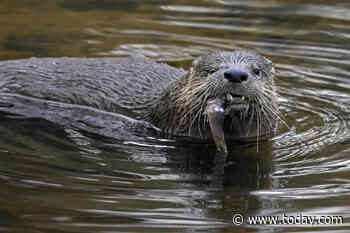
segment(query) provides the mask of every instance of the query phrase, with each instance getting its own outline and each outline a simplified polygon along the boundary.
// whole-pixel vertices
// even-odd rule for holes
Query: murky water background
[[[301,1],[279,0],[250,1],[208,0],[189,1],[159,0],[107,0],[103,1],[91,0],[5,0],[0,2],[0,60],[33,57],[59,57],[63,56],[92,57],[140,55],[186,68],[194,57],[213,50],[253,49],[270,58],[276,65],[279,73],[276,80],[280,95],[280,106],[288,126],[281,125],[271,142],[260,143],[258,152],[256,145],[237,146],[230,154],[232,162],[225,170],[224,186],[216,186],[214,151],[199,145],[180,144],[173,141],[159,141],[149,138],[139,141],[118,141],[93,135],[87,135],[37,119],[0,119],[0,231],[7,232],[318,232],[346,233],[350,228],[350,44],[350,2],[337,0],[329,1],[315,0]],[[344,221],[343,225],[311,225],[307,226],[289,225],[232,225],[232,216],[238,212],[246,216],[263,215],[341,215]]]

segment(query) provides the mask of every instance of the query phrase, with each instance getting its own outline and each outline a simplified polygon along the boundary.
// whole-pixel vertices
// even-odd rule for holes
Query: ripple
[[[330,49],[328,54],[324,54],[325,57],[332,57],[335,52],[338,57],[334,59],[336,66],[332,69],[316,65],[307,68],[300,65],[278,65],[280,72],[280,76],[278,82],[280,86],[279,91],[282,97],[281,106],[281,110],[287,118],[287,123],[291,129],[281,129],[280,135],[273,138],[276,167],[276,171],[271,175],[276,179],[284,180],[284,179],[299,181],[299,177],[308,177],[321,174],[340,174],[350,169],[345,155],[348,150],[344,143],[348,141],[350,137],[350,109],[347,103],[348,95],[349,82],[347,78],[339,78],[347,76],[347,72],[339,73],[343,68],[344,61],[339,61],[339,54],[348,54],[350,51],[341,51]],[[293,190],[276,190],[276,194],[282,197],[289,196],[285,193],[291,194],[290,198],[324,198],[342,195],[349,192],[348,187],[343,185],[333,190],[321,185]],[[309,54],[299,55],[304,58],[308,58]],[[319,61],[319,55],[318,58],[309,58]],[[330,182],[324,178],[323,182]],[[294,197],[291,193],[295,193]],[[279,192],[286,192],[282,194]]]
[[[222,8],[206,7],[185,6],[177,6],[165,5],[160,7],[162,8],[160,9],[167,11],[172,11],[188,13],[232,13],[232,11],[227,9]],[[240,13],[239,9],[238,11],[237,9],[236,13]]]
[[[256,0],[174,1],[157,0],[146,3],[138,0],[132,11],[119,9],[109,11],[96,9],[82,12],[73,12],[56,8],[55,2],[22,6],[18,0],[4,2],[2,14],[4,41],[3,59],[33,56],[125,56],[134,55],[171,63],[186,68],[196,56],[216,50],[251,49],[263,54],[273,61],[278,71],[277,81],[280,109],[289,127],[281,124],[271,142],[262,143],[262,151],[257,154],[255,145],[233,148],[232,161],[225,171],[230,182],[219,188],[212,188],[208,186],[215,171],[207,146],[199,145],[193,147],[170,140],[127,136],[127,140],[102,139],[95,135],[86,135],[77,130],[63,129],[47,122],[32,127],[36,121],[32,119],[25,124],[19,120],[1,124],[0,167],[1,193],[0,204],[5,211],[0,210],[0,231],[25,232],[32,225],[37,232],[73,231],[78,232],[170,232],[232,232],[232,212],[238,212],[250,216],[259,213],[263,215],[302,212],[306,214],[343,215],[349,223],[350,177],[350,95],[350,52],[348,44],[350,36],[349,15],[349,4],[340,0],[328,1],[260,1]],[[272,230],[268,226],[236,227],[234,231],[279,232],[347,232],[349,224],[343,226],[277,227]],[[120,129],[117,125],[113,130],[105,128],[111,137]],[[17,43],[13,38],[32,38]],[[28,28],[25,33],[15,28]],[[51,15],[51,21],[41,21]],[[57,32],[65,36],[57,39]],[[19,12],[23,17],[12,17]],[[56,21],[64,23],[60,27]]]
[[[322,185],[313,186],[305,188],[297,188],[287,189],[289,188],[281,189],[276,189],[272,191],[263,190],[261,191],[254,191],[250,194],[257,195],[261,198],[272,198],[285,199],[283,198],[290,199],[301,200],[301,199],[305,200],[312,199],[328,199],[334,197],[338,197],[342,195],[349,196],[350,186],[347,184],[342,185],[336,184],[328,184]]]

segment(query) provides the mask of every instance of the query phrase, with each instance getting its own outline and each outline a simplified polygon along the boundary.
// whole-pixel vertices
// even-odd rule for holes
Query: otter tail
[[[0,99],[0,108],[10,108],[14,106],[14,104],[3,102],[2,103]]]
[[[1,116],[5,116],[18,115],[17,110],[15,110],[15,105],[12,98],[9,98],[9,95],[6,93],[0,93],[0,114]]]

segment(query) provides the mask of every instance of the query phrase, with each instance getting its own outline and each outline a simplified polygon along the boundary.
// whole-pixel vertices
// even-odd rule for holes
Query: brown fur
[[[240,111],[233,110],[227,113],[225,120],[225,133],[230,139],[256,137],[272,133],[276,127],[276,123],[280,116],[277,105],[277,95],[275,85],[273,80],[274,70],[272,63],[267,59],[253,52],[246,51],[224,52],[219,51],[200,57],[194,61],[190,71],[180,79],[172,83],[162,92],[161,97],[157,99],[151,108],[148,115],[149,120],[164,132],[169,135],[182,135],[202,138],[205,139],[211,138],[208,119],[205,113],[205,108],[209,99],[223,96],[228,93],[242,95],[249,99],[249,107],[244,110]],[[248,81],[240,83],[230,83],[223,76],[224,71],[229,68],[233,68],[243,70],[249,74]],[[255,74],[255,73],[258,68],[260,75]]]

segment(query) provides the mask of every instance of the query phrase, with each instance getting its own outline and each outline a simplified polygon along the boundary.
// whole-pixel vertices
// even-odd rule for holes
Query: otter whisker
[[[271,129],[275,122],[272,120],[276,120],[276,118],[274,117],[278,116],[273,109],[274,108],[268,107],[267,107],[269,103],[263,98],[258,98],[258,100],[260,103],[261,108],[261,112],[262,112],[265,119],[268,123]]]
[[[271,114],[272,112],[273,117],[277,118],[277,120],[278,120],[284,124],[289,130],[290,128],[286,122],[284,118],[283,120],[283,116],[277,107],[275,108],[270,107],[268,104],[264,104],[263,106],[267,109],[268,109]],[[263,93],[263,97],[264,96],[262,99],[269,99],[269,98],[266,93]],[[275,100],[274,102],[276,102]]]
[[[152,115],[152,122],[164,129],[169,133],[177,135],[185,135],[206,138],[212,137],[211,127],[206,110],[213,99],[216,104],[222,105],[224,112],[222,124],[226,140],[231,140],[237,138],[256,138],[257,143],[257,149],[259,149],[259,138],[268,134],[272,134],[276,127],[277,122],[280,121],[287,125],[277,105],[277,95],[273,80],[273,68],[271,62],[265,58],[253,52],[244,51],[226,52],[221,51],[202,56],[194,61],[190,72],[181,77],[168,87],[155,102],[156,102],[151,111]],[[256,69],[262,72],[255,72]]]

